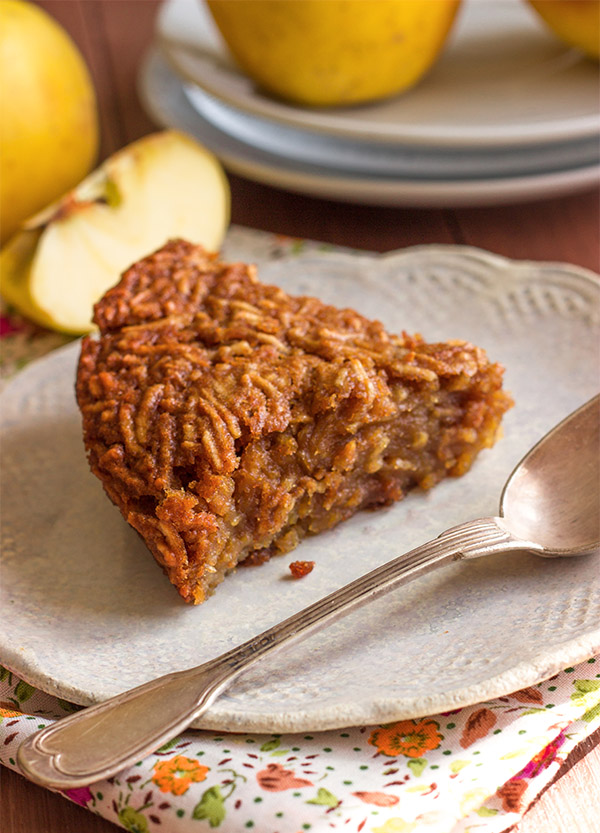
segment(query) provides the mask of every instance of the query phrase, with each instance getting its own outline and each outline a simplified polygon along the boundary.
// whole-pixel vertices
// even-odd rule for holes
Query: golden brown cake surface
[[[90,466],[128,522],[142,535],[153,554],[186,602],[201,603],[228,571],[248,556],[254,561],[293,548],[304,536],[327,529],[362,509],[391,503],[417,486],[427,489],[446,476],[464,474],[480,449],[493,444],[501,417],[512,402],[501,387],[502,367],[488,362],[483,350],[462,341],[426,345],[420,336],[389,335],[381,325],[349,309],[337,309],[310,297],[292,297],[279,288],[260,284],[253,268],[242,264],[223,264],[200,248],[177,239],[130,268],[94,309],[101,336],[83,340],[77,380],[77,390]]]

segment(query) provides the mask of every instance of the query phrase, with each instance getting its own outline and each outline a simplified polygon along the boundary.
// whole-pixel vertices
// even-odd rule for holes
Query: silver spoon
[[[269,652],[275,651],[326,626],[361,605],[429,571],[453,561],[518,550],[549,557],[588,554],[600,548],[600,396],[595,397],[550,431],[524,458],[509,477],[501,497],[499,516],[471,521],[444,532],[439,537],[379,567],[236,648],[196,668],[166,675],[63,719],[28,738],[18,749],[18,765],[31,780],[55,788],[66,789],[86,785],[111,776],[142,758],[179,733],[204,712],[231,681]]]

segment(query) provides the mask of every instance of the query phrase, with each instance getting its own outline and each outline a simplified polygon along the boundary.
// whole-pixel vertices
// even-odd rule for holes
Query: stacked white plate
[[[523,0],[466,0],[443,55],[426,78],[409,93],[371,105],[338,109],[301,108],[269,97],[235,66],[201,0],[165,0],[157,21],[157,46],[146,59],[140,77],[140,93],[147,110],[159,123],[187,130],[217,154],[228,169],[255,180],[304,193],[371,204],[437,206],[496,203],[558,195],[598,182],[600,171],[600,76],[596,64],[564,46],[550,33]]]

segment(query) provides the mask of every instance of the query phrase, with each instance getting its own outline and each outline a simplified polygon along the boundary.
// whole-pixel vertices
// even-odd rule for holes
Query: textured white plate
[[[558,196],[597,183],[600,177],[600,164],[590,164],[586,154],[582,155],[583,165],[535,172],[530,175],[472,176],[465,178],[440,179],[435,177],[397,176],[380,171],[379,175],[348,170],[342,166],[334,167],[304,162],[281,153],[274,153],[240,140],[206,119],[190,104],[181,80],[157,52],[150,52],[142,65],[139,78],[139,91],[142,102],[149,114],[157,123],[187,131],[216,154],[229,171],[269,185],[315,196],[373,205],[434,207],[497,204]]]
[[[78,345],[72,345],[27,368],[7,387],[2,398],[2,495],[3,549],[0,660],[29,681],[55,694],[87,705],[159,675],[203,662],[247,639],[350,580],[460,522],[496,512],[502,483],[527,449],[554,424],[597,392],[598,377],[595,350],[599,335],[600,285],[590,273],[563,266],[511,262],[476,250],[451,247],[422,247],[380,257],[309,252],[261,266],[262,278],[297,293],[317,294],[326,301],[351,305],[395,330],[421,331],[429,340],[462,336],[479,344],[506,366],[506,384],[518,403],[505,418],[505,436],[493,449],[483,453],[465,478],[444,482],[427,494],[414,494],[389,509],[362,514],[330,532],[303,543],[294,553],[229,576],[210,600],[198,608],[184,605],[135,533],[124,522],[87,469],[72,388]],[[309,730],[377,722],[452,709],[533,684],[600,650],[600,556],[547,560],[523,553],[454,564],[380,599],[278,657],[265,660],[233,685],[200,721],[200,725],[221,730]],[[268,247],[258,250],[247,232],[233,230],[227,242],[226,256],[268,259]],[[300,582],[289,578],[288,564],[295,559],[315,560],[315,570]]]
[[[557,40],[522,0],[470,0],[464,3],[446,48],[430,73],[411,91],[382,102],[352,108],[332,109],[302,108],[268,97],[234,65],[202,0],[166,0],[157,17],[157,36],[178,73],[215,97],[247,113],[306,130],[371,141],[468,148],[484,144],[496,146],[576,139],[597,134],[600,127],[599,79],[596,65]]]

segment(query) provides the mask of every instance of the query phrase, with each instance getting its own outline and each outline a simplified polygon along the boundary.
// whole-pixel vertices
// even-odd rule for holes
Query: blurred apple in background
[[[0,4],[0,158],[0,240],[6,240],[15,230],[19,223],[58,197],[81,180],[94,165],[98,148],[98,123],[94,90],[87,68],[79,52],[64,30],[43,10],[30,3],[19,0],[3,0]]]
[[[286,100],[303,105],[324,106],[350,105],[390,96],[411,88],[434,63],[446,40],[461,0],[207,0],[207,4],[218,27],[232,54],[244,71],[267,91]]]
[[[189,137],[176,131],[163,131],[145,137],[117,152],[72,191],[37,215],[26,221],[0,252],[0,293],[27,317],[40,324],[66,333],[78,334],[90,331],[93,305],[132,263],[163,245],[169,238],[182,237],[212,250],[219,249],[228,227],[230,199],[229,185],[221,165],[213,155]]]
[[[600,59],[600,0],[527,0],[532,7],[560,39],[570,46],[579,48],[589,56],[596,59]]]

